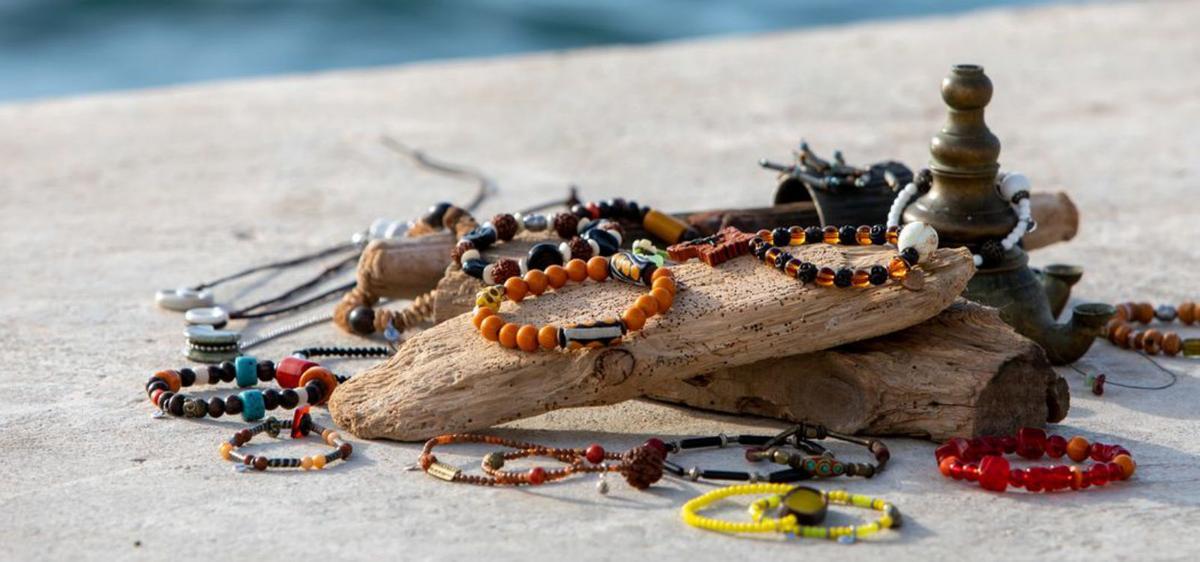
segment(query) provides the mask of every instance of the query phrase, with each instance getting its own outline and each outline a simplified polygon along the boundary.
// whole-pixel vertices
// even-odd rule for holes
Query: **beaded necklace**
[[[1184,339],[1175,331],[1153,329],[1139,330],[1134,327],[1134,322],[1146,325],[1155,319],[1164,323],[1169,323],[1177,320],[1183,324],[1190,326],[1200,318],[1200,310],[1194,302],[1186,301],[1177,306],[1163,305],[1156,308],[1148,303],[1122,303],[1117,306],[1116,316],[1106,326],[1105,335],[1110,342],[1122,348],[1138,350],[1147,355],[1162,353],[1169,356],[1174,356],[1181,353],[1186,357],[1200,356],[1200,338],[1190,338]]]

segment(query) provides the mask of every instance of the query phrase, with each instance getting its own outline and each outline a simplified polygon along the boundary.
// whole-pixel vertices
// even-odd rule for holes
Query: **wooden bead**
[[[529,289],[527,284],[521,277],[510,277],[505,281],[504,285],[508,299],[514,302],[521,302],[525,297]]]
[[[674,279],[674,274],[672,270],[664,267],[660,267],[655,270],[651,277],[652,282],[656,280],[664,277]]]
[[[499,337],[499,332],[505,323],[499,316],[492,315],[485,318],[481,323],[480,331],[482,336],[489,341],[498,341]]]
[[[1142,343],[1142,349],[1146,354],[1155,355],[1161,351],[1163,338],[1162,333],[1155,329],[1151,329],[1144,332]]]
[[[1168,332],[1163,336],[1162,343],[1162,352],[1170,356],[1173,356],[1179,353],[1182,347],[1182,341],[1177,332]]]
[[[472,321],[472,323],[476,329],[481,329],[482,322],[487,318],[496,314],[489,308],[481,307],[476,309]]]
[[[609,271],[609,263],[607,258],[600,256],[595,256],[587,261],[586,266],[587,276],[592,280],[598,282],[602,282],[607,279]]]
[[[538,342],[543,349],[554,349],[558,343],[558,328],[553,325],[547,325],[540,328],[537,335]]]
[[[549,286],[554,289],[561,288],[568,281],[568,273],[564,267],[557,265],[551,265],[544,270]]]
[[[1132,329],[1128,324],[1121,323],[1112,333],[1110,339],[1112,343],[1121,347],[1126,348],[1129,346],[1129,336]]]
[[[1134,310],[1131,303],[1122,303],[1116,306],[1117,311],[1115,317],[1118,320],[1127,322],[1132,321],[1134,314]]]
[[[666,277],[653,280],[651,287],[653,289],[662,288],[669,291],[674,296],[678,290],[673,279],[669,277]]]
[[[1141,350],[1143,345],[1144,337],[1145,333],[1141,331],[1132,331],[1127,341],[1131,342],[1129,346],[1135,349]]]
[[[1154,317],[1154,309],[1152,305],[1148,303],[1137,303],[1135,306],[1135,320],[1144,324],[1151,322]]]
[[[527,324],[520,327],[516,334],[516,339],[517,345],[521,350],[529,352],[536,351],[539,345],[537,328],[532,325]]]
[[[640,295],[635,302],[635,306],[641,309],[645,314],[647,318],[654,316],[658,311],[658,301],[652,295]]]
[[[1074,462],[1083,462],[1088,458],[1090,446],[1089,442],[1084,438],[1076,436],[1069,440],[1067,444],[1067,454]]]
[[[587,278],[588,274],[587,264],[583,260],[577,259],[572,259],[566,264],[565,269],[568,277],[572,282],[581,283]]]
[[[658,313],[665,313],[670,308],[673,303],[673,297],[670,292],[662,288],[657,288],[650,291],[649,295],[657,301],[658,309]]]
[[[645,312],[640,308],[635,305],[626,310],[621,317],[628,331],[637,331],[644,327],[647,318]]]
[[[536,296],[541,295],[547,287],[548,283],[547,275],[543,271],[537,270],[529,270],[524,278],[529,292],[530,293]]]
[[[1191,301],[1187,301],[1177,306],[1178,319],[1186,325],[1191,325],[1197,318],[1197,304]]]
[[[519,326],[511,323],[505,323],[500,329],[498,333],[498,342],[505,347],[512,348],[517,348],[517,333],[519,330]]]
[[[1132,458],[1128,455],[1122,454],[1115,457],[1112,462],[1121,467],[1122,473],[1120,477],[1121,480],[1127,479],[1135,473],[1136,469],[1136,464]]]

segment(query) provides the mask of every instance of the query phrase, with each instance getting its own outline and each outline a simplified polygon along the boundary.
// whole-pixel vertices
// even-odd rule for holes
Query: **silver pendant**
[[[174,311],[184,312],[194,308],[213,307],[214,299],[213,291],[206,289],[197,290],[184,287],[173,289],[158,290],[155,297],[156,304],[161,308]]]

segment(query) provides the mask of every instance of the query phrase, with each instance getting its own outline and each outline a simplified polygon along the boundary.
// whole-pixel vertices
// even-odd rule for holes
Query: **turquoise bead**
[[[257,362],[256,358],[248,356],[240,356],[235,359],[236,382],[238,386],[243,388],[257,385],[258,380],[257,373]]]
[[[262,419],[265,415],[266,408],[262,392],[256,389],[241,392],[239,395],[243,405],[241,415],[245,421],[250,422]]]

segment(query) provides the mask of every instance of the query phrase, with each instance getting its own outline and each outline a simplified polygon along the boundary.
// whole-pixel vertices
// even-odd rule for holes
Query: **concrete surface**
[[[1084,221],[1077,241],[1037,252],[1034,262],[1066,261],[1087,266],[1075,296],[1105,301],[1135,298],[1167,303],[1200,296],[1196,217],[1200,138],[1200,3],[1148,2],[1002,11],[775,35],[238,82],[0,106],[0,319],[0,451],[0,559],[467,559],[785,559],[811,555],[864,559],[1196,559],[1200,518],[1197,362],[1177,359],[1162,362],[1183,375],[1171,390],[1150,393],[1112,388],[1101,398],[1085,392],[1079,375],[1065,371],[1075,390],[1070,417],[1053,430],[1125,444],[1141,464],[1135,481],[1073,495],[990,494],[936,474],[930,443],[891,439],[894,462],[875,480],[829,483],[893,500],[907,516],[904,529],[858,546],[729,538],[687,528],[677,519],[678,506],[706,487],[673,481],[641,494],[616,481],[610,497],[597,496],[590,479],[528,490],[494,490],[444,484],[412,471],[417,445],[357,442],[353,460],[323,474],[234,474],[216,451],[239,423],[152,419],[140,385],[155,369],[180,366],[182,318],[153,308],[152,290],[206,279],[267,257],[300,252],[347,236],[379,215],[411,217],[436,199],[466,196],[464,184],[421,172],[379,145],[384,132],[447,159],[470,162],[497,176],[503,192],[486,203],[485,215],[558,194],[572,181],[590,198],[625,194],[664,208],[753,205],[769,202],[773,179],[754,165],[759,156],[782,158],[802,134],[824,153],[839,146],[854,163],[892,157],[920,164],[943,115],[937,86],[952,62],[981,62],[997,85],[988,120],[1004,143],[1003,164],[1029,173],[1038,188],[1063,187],[1079,203]],[[617,450],[640,443],[647,434],[674,436],[773,428],[772,424],[633,404],[548,414],[503,433],[563,445],[596,442]],[[1161,378],[1144,359],[1099,343],[1080,365],[1126,381],[1151,382]],[[324,326],[267,346],[260,354],[277,357],[301,345],[356,341]],[[736,452],[696,457],[706,464],[740,467]],[[442,458],[467,466],[475,460],[447,452]]]

